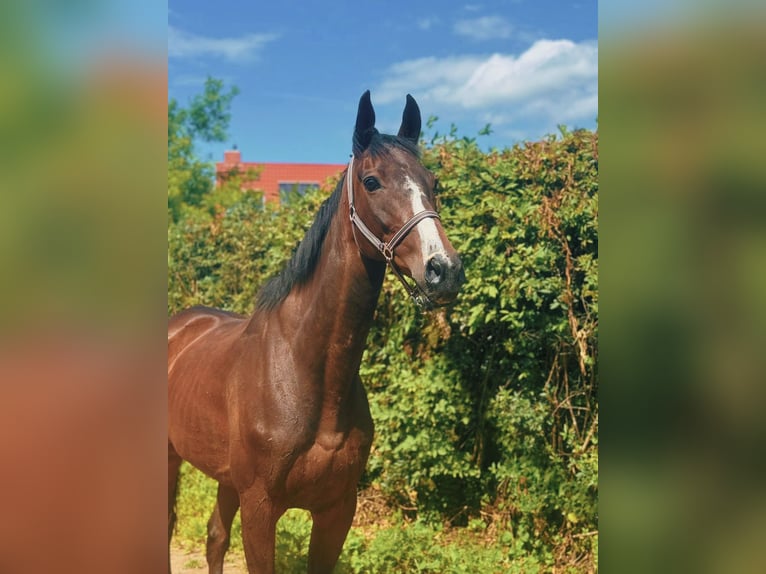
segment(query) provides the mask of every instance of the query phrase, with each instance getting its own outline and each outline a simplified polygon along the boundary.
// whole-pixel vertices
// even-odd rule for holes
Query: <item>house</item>
[[[245,173],[251,170],[255,173],[255,179],[245,179],[242,189],[254,189],[261,190],[264,194],[264,201],[272,201],[279,202],[291,191],[296,190],[300,193],[311,187],[320,187],[330,178],[337,176],[347,166],[343,164],[270,163],[254,162],[242,162],[240,150],[230,150],[224,152],[224,161],[216,163],[216,180],[218,185],[234,172]]]

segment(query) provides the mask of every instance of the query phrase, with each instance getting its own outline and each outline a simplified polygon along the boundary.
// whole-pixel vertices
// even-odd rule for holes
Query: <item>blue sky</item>
[[[431,114],[440,117],[434,129],[444,133],[454,122],[461,135],[474,136],[488,122],[494,133],[479,140],[483,148],[509,146],[520,140],[535,140],[555,131],[558,124],[595,129],[597,114],[597,5],[596,1],[500,0],[485,3],[425,0],[350,2],[346,0],[283,2],[171,0],[168,6],[168,56],[169,96],[183,103],[200,91],[208,74],[241,89],[233,104],[229,142],[204,147],[203,154],[213,159],[221,158],[223,150],[236,143],[246,161],[279,161],[343,163],[348,157],[357,103],[363,91],[370,88],[381,132],[396,132],[407,92],[419,102],[424,122]]]

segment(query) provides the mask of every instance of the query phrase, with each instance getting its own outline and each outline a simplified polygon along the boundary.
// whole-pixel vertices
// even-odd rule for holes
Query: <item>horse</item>
[[[276,523],[288,508],[307,509],[313,517],[307,568],[310,573],[331,573],[338,559],[355,513],[358,483],[370,452],[374,428],[365,391],[359,375],[360,364],[387,267],[392,271],[418,306],[428,309],[454,301],[465,279],[462,261],[445,234],[434,205],[435,176],[421,164],[418,145],[422,120],[417,102],[408,93],[398,135],[381,134],[375,127],[375,114],[368,90],[361,96],[353,135],[351,159],[334,191],[321,206],[314,221],[281,272],[266,282],[256,296],[254,312],[249,317],[207,307],[193,307],[170,317],[168,329],[168,543],[175,523],[175,502],[180,464],[185,460],[218,482],[217,501],[207,526],[206,556],[210,574],[222,572],[234,514],[241,508],[242,538],[249,573],[273,573]]]

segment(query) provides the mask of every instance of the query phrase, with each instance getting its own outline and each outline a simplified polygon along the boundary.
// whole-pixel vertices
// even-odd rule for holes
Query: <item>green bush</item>
[[[593,569],[597,534],[598,405],[597,401],[598,269],[598,134],[583,130],[562,132],[541,141],[483,153],[473,140],[447,137],[433,139],[424,151],[424,163],[436,173],[444,228],[465,264],[467,281],[455,306],[429,313],[417,311],[397,281],[386,280],[361,368],[376,426],[376,437],[362,486],[377,489],[413,523],[402,530],[379,534],[372,542],[349,538],[351,553],[347,565],[354,571],[377,571],[364,561],[378,558],[352,553],[355,544],[379,557],[396,548],[403,571],[468,572],[423,552],[425,535],[444,524],[485,529],[496,537],[499,563],[511,558],[526,564],[580,564],[579,571]],[[169,312],[200,303],[250,313],[257,287],[280,268],[309,225],[331,186],[293,199],[279,209],[263,205],[258,194],[233,195],[226,186],[205,202],[209,209],[195,211],[169,225]]]
[[[468,279],[456,306],[426,317],[415,312],[395,282],[387,282],[363,366],[363,376],[369,387],[378,432],[367,476],[399,503],[415,505],[422,516],[448,518],[465,505],[475,512],[482,501],[527,550],[541,550],[576,534],[586,546],[597,523],[597,387],[595,367],[597,358],[597,135],[588,131],[562,132],[561,136],[499,152],[482,153],[473,141],[451,139],[433,143],[423,160],[438,175],[443,219],[448,235],[462,256]]]

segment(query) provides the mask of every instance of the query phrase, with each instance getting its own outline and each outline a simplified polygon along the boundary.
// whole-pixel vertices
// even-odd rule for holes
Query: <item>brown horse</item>
[[[337,561],[355,512],[357,485],[367,460],[373,436],[373,424],[358,370],[388,263],[420,307],[442,305],[454,300],[465,278],[459,257],[445,235],[434,207],[434,176],[420,163],[417,145],[421,124],[420,110],[409,94],[398,136],[381,134],[374,128],[375,116],[368,91],[361,97],[353,139],[353,156],[344,177],[319,211],[315,221],[282,272],[267,283],[258,294],[254,313],[250,317],[198,306],[171,317],[168,335],[168,455],[169,539],[175,522],[174,508],[179,467],[184,459],[218,482],[217,502],[208,524],[207,559],[210,573],[221,573],[233,516],[241,507],[243,543],[249,572],[273,573],[277,519],[290,507],[310,510],[313,520],[308,562],[309,573],[330,573]]]

